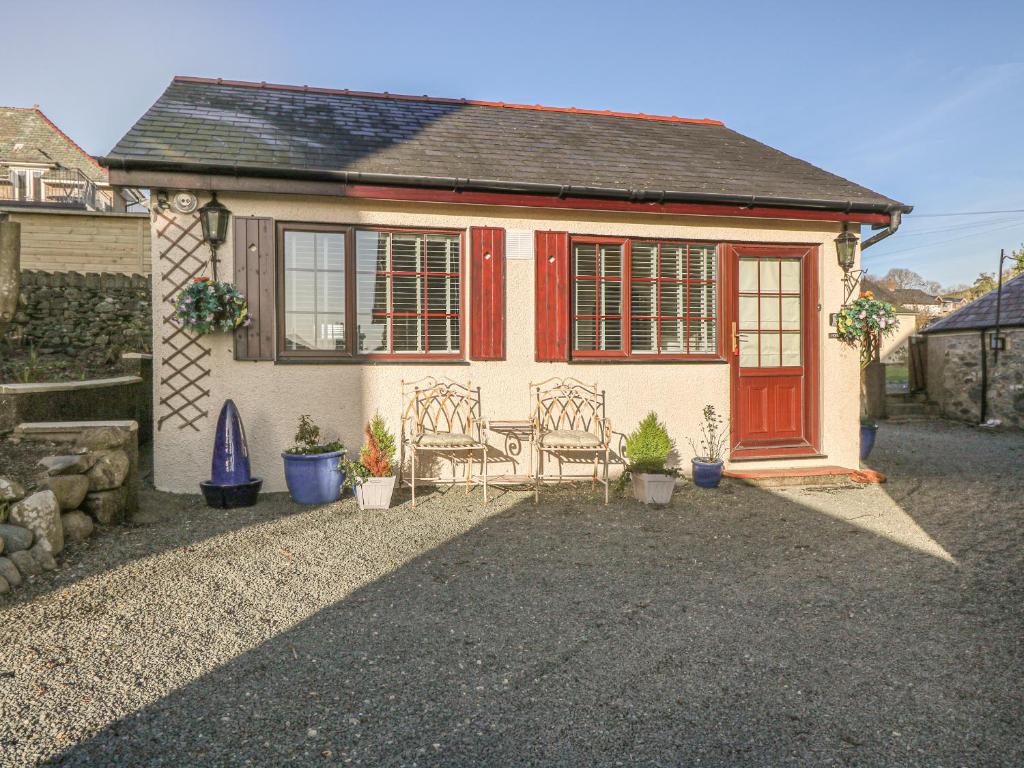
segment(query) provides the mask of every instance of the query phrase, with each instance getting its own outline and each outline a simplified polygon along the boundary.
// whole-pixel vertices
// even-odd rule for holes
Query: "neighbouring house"
[[[906,362],[909,345],[909,339],[916,334],[919,324],[919,313],[911,310],[901,304],[900,298],[895,287],[872,279],[866,276],[862,279],[862,290],[871,291],[875,298],[892,304],[895,308],[897,324],[895,333],[887,336],[882,340],[880,351],[880,358],[883,363],[890,364],[901,364]]]
[[[937,403],[944,416],[975,423],[996,419],[1008,426],[1024,427],[1024,274],[1005,282],[1001,292],[992,291],[931,324],[922,332],[927,339],[926,383],[929,399]]]
[[[860,373],[858,352],[830,337],[829,319],[845,296],[835,240],[846,227],[894,226],[909,207],[737,133],[719,121],[178,77],[104,159],[113,184],[151,189],[154,292],[155,482],[160,489],[192,493],[207,476],[217,414],[225,398],[234,399],[245,421],[254,470],[272,491],[284,489],[280,451],[291,443],[299,415],[307,413],[355,449],[367,418],[378,410],[396,430],[402,407],[399,383],[429,376],[448,377],[480,388],[484,415],[493,420],[528,419],[531,407],[529,383],[572,376],[604,389],[613,430],[627,433],[651,409],[665,421],[686,463],[688,437],[697,437],[703,405],[711,402],[729,419],[729,465],[762,468],[858,466]],[[219,272],[248,296],[253,324],[237,333],[195,338],[169,323],[170,301],[190,279],[212,271],[195,210],[214,193],[234,216],[227,243],[220,247]]]
[[[140,207],[144,198],[137,189],[114,188],[110,185],[108,172],[43,113],[38,106],[28,108],[0,107],[0,210],[21,224],[22,268],[49,271],[108,272],[131,273],[148,272],[150,250],[148,212],[128,212],[128,207]]]
[[[954,295],[942,295],[936,296],[939,306],[939,315],[946,315],[955,311],[968,304],[970,300],[965,296]]]

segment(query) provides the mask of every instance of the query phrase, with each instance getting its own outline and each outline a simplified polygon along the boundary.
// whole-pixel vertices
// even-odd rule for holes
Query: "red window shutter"
[[[505,360],[505,230],[500,228],[472,227],[470,235],[471,244],[470,283],[470,360]]]
[[[246,297],[251,325],[236,330],[234,342],[235,360],[274,360],[276,347],[275,328],[276,304],[276,264],[273,220],[269,218],[243,217],[233,217],[233,232],[234,286]]]
[[[569,360],[570,319],[569,314],[569,238],[567,233],[537,231],[536,235],[535,252],[536,289],[535,306],[536,360],[548,362]]]

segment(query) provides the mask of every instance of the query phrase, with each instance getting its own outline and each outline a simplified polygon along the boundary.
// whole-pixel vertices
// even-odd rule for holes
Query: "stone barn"
[[[943,416],[979,424],[994,418],[1005,426],[1024,427],[1024,275],[1019,275],[1003,285],[1001,297],[995,290],[927,327],[923,332],[927,340],[927,387],[929,399],[937,403]]]

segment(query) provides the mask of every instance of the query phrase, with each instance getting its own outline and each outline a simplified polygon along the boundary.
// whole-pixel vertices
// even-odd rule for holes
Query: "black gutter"
[[[448,189],[454,191],[464,190],[613,199],[642,203],[682,202],[723,204],[745,207],[772,207],[814,209],[852,213],[909,213],[914,207],[894,202],[869,203],[848,201],[685,192],[668,190],[660,191],[493,180],[324,170],[274,165],[234,165],[175,163],[163,161],[131,160],[101,156],[96,158],[101,165],[112,170],[141,170],[255,177],[329,181],[353,184]]]

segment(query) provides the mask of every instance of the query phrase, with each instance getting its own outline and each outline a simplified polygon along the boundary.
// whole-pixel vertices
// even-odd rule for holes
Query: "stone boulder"
[[[127,477],[130,466],[130,461],[126,451],[115,449],[95,452],[96,461],[86,474],[89,480],[89,492],[105,491],[122,487]]]
[[[52,552],[56,554],[62,550],[64,544],[59,505],[56,497],[52,491],[44,490],[31,495],[11,506],[9,514],[10,522],[28,529],[34,533],[37,544],[42,538],[47,541]]]
[[[76,440],[76,447],[90,451],[100,451],[123,448],[129,441],[130,433],[125,430],[115,427],[103,427],[99,428],[84,430]]]
[[[0,574],[0,594],[4,594],[11,591],[11,586],[7,579]]]
[[[0,538],[4,543],[4,548],[8,554],[29,549],[34,541],[34,535],[32,531],[17,525],[0,524]]]
[[[21,585],[22,577],[17,567],[11,559],[6,557],[0,557],[0,574],[13,588]]]
[[[43,482],[43,487],[53,492],[62,511],[76,510],[82,503],[89,489],[90,482],[88,476],[72,474],[73,475],[60,475],[46,478]]]
[[[69,540],[73,542],[81,542],[91,536],[95,528],[93,521],[89,516],[78,510],[66,512],[61,515],[62,524],[65,540]]]
[[[57,569],[57,564],[47,541],[45,539],[37,542],[29,551],[29,552],[39,565],[43,571],[51,571]]]
[[[21,500],[25,495],[25,491],[22,485],[12,479],[4,477],[0,477],[0,504],[7,502],[11,502]]]
[[[105,491],[91,492],[87,495],[82,508],[98,522],[102,525],[110,525],[119,523],[123,520],[127,498],[127,488],[121,487]]]
[[[9,555],[9,558],[16,566],[23,578],[38,575],[42,572],[42,568],[31,552],[26,550],[16,552]]]
[[[89,470],[95,461],[95,455],[85,452],[85,453],[46,457],[40,460],[39,464],[47,476],[55,476],[73,474],[83,474]]]

